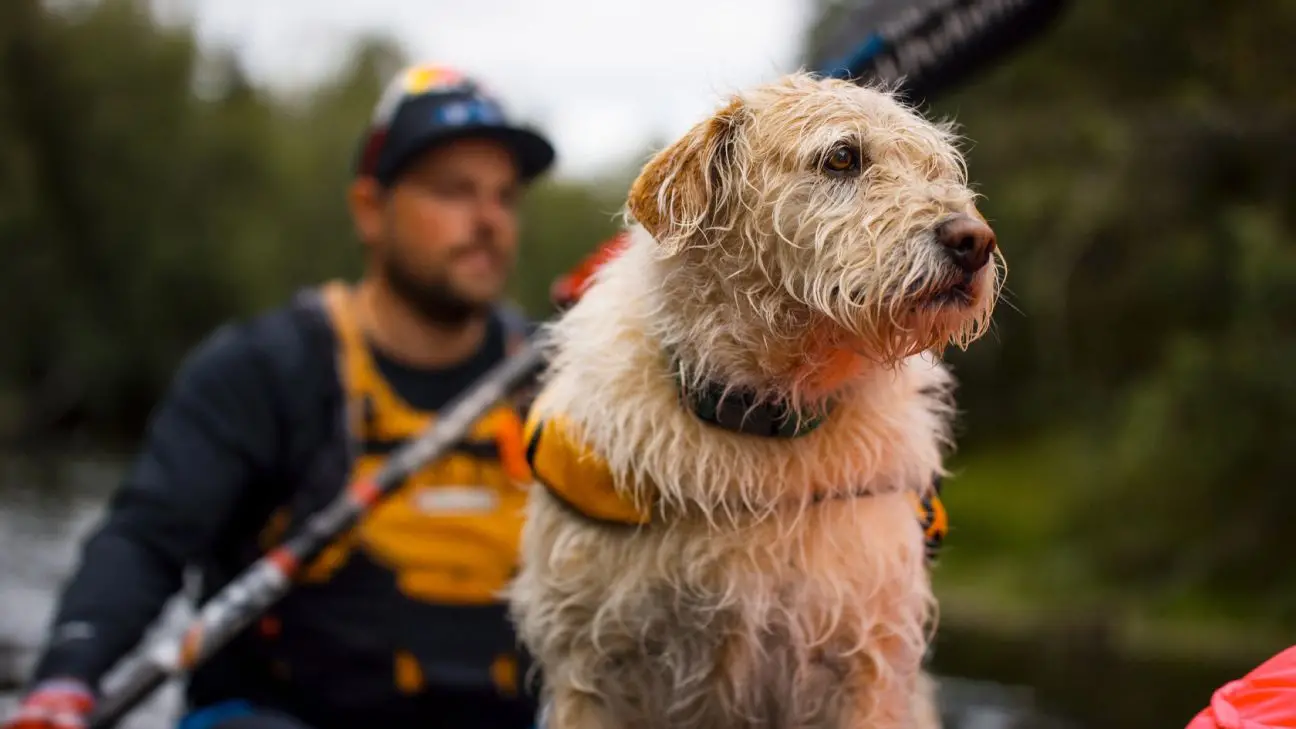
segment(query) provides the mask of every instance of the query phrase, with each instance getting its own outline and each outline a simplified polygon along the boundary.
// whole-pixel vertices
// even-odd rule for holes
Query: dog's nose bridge
[[[951,217],[965,212],[974,204],[975,196],[966,186],[949,181],[926,181],[925,184],[929,191],[930,198],[934,205],[948,212]]]

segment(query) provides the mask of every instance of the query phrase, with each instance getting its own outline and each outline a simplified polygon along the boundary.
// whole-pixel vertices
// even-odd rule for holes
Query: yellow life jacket
[[[327,579],[357,546],[395,573],[398,588],[411,599],[442,604],[494,604],[516,568],[529,478],[521,441],[522,421],[514,406],[502,402],[475,424],[465,440],[486,450],[494,450],[498,457],[455,451],[415,472],[399,490],[375,506],[346,538],[325,552],[304,577],[308,581]],[[399,444],[419,436],[432,422],[435,415],[414,409],[393,391],[380,373],[352,311],[350,289],[335,281],[325,286],[323,296],[339,343],[339,373],[351,411],[352,431],[357,446],[349,481],[353,483],[374,476],[386,460],[388,447],[366,448],[371,444]]]
[[[322,633],[379,630],[392,641],[392,679],[399,694],[417,695],[431,682],[490,682],[501,695],[518,696],[524,671],[501,591],[516,572],[530,474],[525,459],[521,418],[516,404],[503,401],[479,419],[457,448],[411,475],[404,485],[381,501],[346,534],[329,546],[299,577],[302,587],[287,601],[299,605],[290,624],[283,624],[273,615],[262,621],[260,633],[274,642],[289,638],[295,627],[300,632],[304,609],[313,640],[328,640]],[[423,433],[437,415],[415,409],[393,390],[380,371],[356,318],[349,286],[331,281],[318,291],[336,342],[337,371],[348,411],[351,470],[342,483],[355,484],[374,476],[394,449]],[[280,538],[291,516],[291,507],[283,507],[260,535],[266,547]],[[337,611],[338,595],[361,604]],[[508,350],[516,349],[525,333],[512,331]],[[283,678],[294,672],[281,659],[275,669]],[[320,598],[327,608],[307,606]]]
[[[336,691],[382,702],[417,696],[431,685],[469,690],[494,689],[506,698],[520,695],[527,664],[500,593],[516,571],[530,471],[525,456],[519,403],[501,402],[474,423],[472,429],[449,453],[419,469],[299,574],[299,585],[260,622],[260,645],[278,680],[296,683],[293,691]],[[268,550],[290,529],[301,526],[339,493],[371,479],[395,450],[426,431],[438,414],[413,407],[387,382],[358,323],[351,288],[334,280],[306,297],[312,318],[323,315],[336,362],[337,383],[345,409],[317,453],[307,456],[289,498],[258,534]],[[499,310],[512,350],[524,342],[526,322],[508,323],[509,311]],[[374,671],[379,662],[390,662],[390,671]]]

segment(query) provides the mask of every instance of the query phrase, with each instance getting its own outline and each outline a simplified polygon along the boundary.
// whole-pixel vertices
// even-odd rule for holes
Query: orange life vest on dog
[[[624,485],[619,486],[607,462],[591,452],[567,422],[561,418],[542,419],[533,411],[525,423],[526,456],[534,479],[560,501],[586,517],[600,522],[644,527],[652,522],[652,504],[636,503]],[[923,528],[929,562],[935,560],[948,530],[947,515],[938,493],[939,481],[926,498],[910,491],[918,519]]]

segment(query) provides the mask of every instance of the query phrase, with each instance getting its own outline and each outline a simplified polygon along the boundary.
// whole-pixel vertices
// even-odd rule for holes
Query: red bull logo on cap
[[[470,82],[468,76],[459,70],[444,65],[434,64],[420,64],[406,69],[396,76],[387,86],[375,107],[371,119],[371,124],[376,127],[385,127],[404,98],[431,92],[451,89]]]
[[[412,67],[405,72],[403,78],[403,87],[406,94],[420,94],[435,90],[450,88],[466,82],[466,76],[459,70],[442,65],[430,64],[425,64]]]

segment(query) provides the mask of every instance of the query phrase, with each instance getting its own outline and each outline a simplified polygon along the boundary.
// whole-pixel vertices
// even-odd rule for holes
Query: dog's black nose
[[[992,229],[986,224],[968,215],[958,215],[939,224],[935,230],[937,240],[946,250],[952,261],[967,273],[976,272],[987,264],[996,245],[996,237]]]

